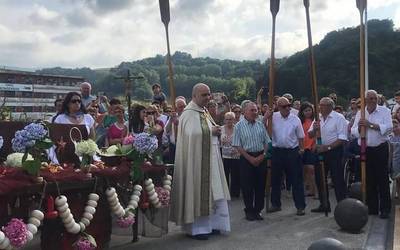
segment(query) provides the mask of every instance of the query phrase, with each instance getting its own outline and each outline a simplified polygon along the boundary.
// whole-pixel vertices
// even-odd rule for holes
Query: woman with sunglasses
[[[76,92],[70,92],[65,96],[60,113],[54,121],[54,123],[65,124],[85,125],[87,129],[90,138],[95,140],[95,133],[94,128],[95,122],[92,116],[87,113],[85,108],[82,103],[81,95]]]

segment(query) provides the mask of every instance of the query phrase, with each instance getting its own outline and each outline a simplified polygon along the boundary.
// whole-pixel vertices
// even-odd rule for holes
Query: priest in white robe
[[[171,220],[178,225],[182,225],[187,234],[195,239],[206,240],[210,234],[226,233],[230,231],[230,221],[227,201],[230,197],[218,144],[218,137],[220,134],[220,128],[214,122],[205,108],[211,97],[210,89],[207,85],[200,83],[193,86],[192,100],[187,106],[179,119],[179,123],[176,146],[175,165],[171,199]]]

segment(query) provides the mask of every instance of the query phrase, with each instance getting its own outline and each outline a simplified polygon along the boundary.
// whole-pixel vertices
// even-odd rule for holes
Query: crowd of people
[[[230,231],[229,214],[227,202],[231,197],[243,199],[245,218],[250,221],[263,219],[262,211],[265,206],[267,159],[271,159],[271,192],[269,213],[281,211],[281,193],[283,189],[291,191],[297,216],[303,216],[306,212],[306,201],[308,196],[320,200],[320,205],[310,212],[323,212],[331,210],[330,202],[324,203],[322,190],[329,188],[329,180],[321,180],[320,158],[323,160],[326,175],[332,183],[337,203],[348,196],[348,185],[344,178],[344,164],[348,155],[360,155],[360,129],[365,126],[367,142],[366,154],[367,204],[370,213],[385,219],[389,217],[391,206],[389,177],[400,183],[400,91],[395,94],[396,105],[390,110],[384,97],[373,90],[368,90],[365,95],[365,120],[360,117],[360,98],[351,98],[348,109],[336,104],[337,96],[333,93],[319,100],[319,122],[314,121],[315,107],[307,101],[294,100],[290,93],[274,97],[273,108],[262,102],[263,89],[259,90],[256,101],[246,100],[239,104],[230,103],[226,95],[215,101],[207,84],[197,84],[193,87],[192,100],[187,104],[185,97],[180,96],[175,99],[175,110],[168,104],[159,84],[153,84],[154,97],[151,105],[145,106],[137,104],[132,107],[129,115],[119,99],[108,100],[105,96],[95,97],[91,95],[91,85],[85,82],[81,86],[81,93],[71,92],[62,100],[55,102],[58,112],[50,121],[56,123],[81,124],[86,126],[90,138],[95,139],[99,147],[120,144],[126,136],[146,131],[157,136],[165,162],[175,164],[171,202],[171,220],[182,226],[191,237],[202,240],[207,239],[209,235],[223,231]],[[360,181],[360,167],[358,162],[355,166],[355,181]],[[321,134],[321,143],[316,143],[317,132]]]

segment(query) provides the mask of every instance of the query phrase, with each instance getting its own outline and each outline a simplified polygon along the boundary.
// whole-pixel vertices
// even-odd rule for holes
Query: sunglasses
[[[79,99],[71,99],[70,103],[81,103],[81,100]]]
[[[292,106],[289,104],[285,104],[287,105],[279,105],[279,107],[284,108],[288,108]]]
[[[151,115],[155,114],[154,110],[153,112],[146,112],[146,114]]]

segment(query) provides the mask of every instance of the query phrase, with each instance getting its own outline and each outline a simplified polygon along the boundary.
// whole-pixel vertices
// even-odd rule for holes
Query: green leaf
[[[22,158],[22,162],[23,164],[26,160],[28,156],[28,151],[25,151],[25,152]]]
[[[144,158],[140,159],[138,158],[134,160],[133,160],[131,164],[131,168],[130,175],[133,182],[137,182],[142,180],[143,178],[143,173],[140,167],[144,160]]]
[[[30,174],[36,176],[38,176],[37,175],[39,171],[41,166],[41,162],[39,160],[35,159],[36,160],[32,160],[24,161],[22,165],[22,169],[26,171]]]
[[[97,247],[97,245],[94,237],[88,234],[86,236],[89,242],[95,247]]]
[[[36,147],[40,149],[48,149],[53,146],[53,142],[50,139],[46,138],[42,140],[36,140],[35,144],[35,148]]]

